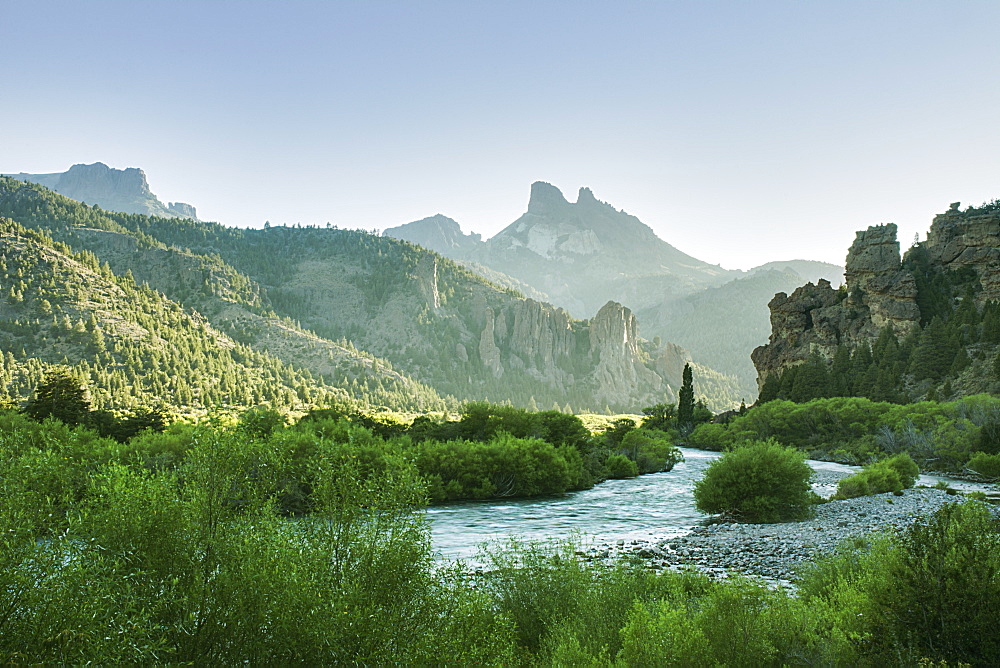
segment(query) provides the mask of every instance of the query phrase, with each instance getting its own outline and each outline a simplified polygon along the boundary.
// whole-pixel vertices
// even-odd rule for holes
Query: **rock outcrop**
[[[150,189],[144,171],[138,168],[116,169],[100,162],[74,165],[66,172],[49,174],[32,174],[22,173],[8,175],[20,180],[40,184],[72,199],[113,211],[172,218],[191,218],[197,220],[194,206],[183,203],[173,203],[166,205],[155,196]]]
[[[930,261],[949,269],[969,267],[975,271],[979,279],[982,289],[978,296],[980,302],[1000,300],[1000,211],[994,208],[982,209],[970,209],[962,213],[956,202],[949,211],[934,218],[925,245]]]
[[[590,342],[591,354],[597,361],[593,374],[596,396],[602,401],[617,401],[616,397],[627,396],[641,389],[651,395],[662,393],[668,382],[642,363],[640,354],[638,326],[635,316],[629,309],[616,302],[609,302],[595,315],[590,324]]]
[[[848,253],[845,265],[845,283],[854,304],[859,303],[868,308],[868,314],[876,334],[887,325],[892,327],[897,337],[906,335],[919,319],[919,310],[916,303],[917,292],[916,283],[911,273],[902,269],[899,244],[896,238],[897,229],[895,223],[870,227],[865,231],[859,231]]]
[[[904,336],[919,322],[920,314],[917,304],[917,288],[912,274],[902,268],[895,224],[871,226],[858,234],[848,253],[845,265],[845,287],[836,291],[827,280],[807,284],[795,290],[790,296],[783,292],[777,293],[769,303],[772,332],[768,344],[755,349],[751,356],[758,373],[758,386],[762,387],[768,376],[805,361],[815,352],[825,359],[831,359],[841,343],[853,348],[863,343],[873,344],[883,327],[890,326],[898,338]]]
[[[190,204],[179,202],[170,202],[168,205],[168,210],[179,217],[197,220],[196,208]]]

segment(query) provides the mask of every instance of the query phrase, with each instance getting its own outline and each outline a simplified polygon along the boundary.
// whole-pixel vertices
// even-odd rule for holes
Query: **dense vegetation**
[[[890,537],[822,562],[800,582],[800,595],[791,595],[742,578],[717,583],[698,573],[650,572],[644,565],[622,562],[609,566],[583,562],[574,545],[499,545],[484,555],[490,575],[471,579],[460,570],[434,561],[420,505],[427,492],[416,459],[357,424],[320,415],[288,428],[275,415],[256,411],[232,427],[171,425],[164,433],[147,432],[122,443],[50,419],[39,423],[12,412],[0,412],[0,586],[7,594],[0,622],[0,658],[13,663],[289,663],[471,663],[501,665],[605,664],[646,665],[916,664],[920,658],[988,664],[1000,659],[991,631],[998,589],[1000,550],[996,522],[977,504],[947,507],[897,538]],[[303,511],[289,520],[287,509]]]
[[[289,406],[348,399],[400,409],[440,410],[458,403],[445,401],[431,389],[391,371],[391,366],[357,351],[309,342],[326,363],[318,374],[251,345],[245,329],[220,331],[196,311],[190,310],[136,280],[130,272],[117,275],[88,250],[73,254],[70,248],[40,232],[28,230],[14,222],[0,219],[0,298],[5,306],[0,313],[0,348],[5,363],[0,367],[0,395],[22,400],[41,379],[48,365],[61,363],[70,366],[93,387],[93,402],[100,408],[127,410],[143,403],[156,402],[191,412],[229,406],[241,407],[261,403]]]
[[[921,468],[960,472],[978,451],[992,456],[1000,453],[1000,398],[988,395],[977,395],[950,402],[927,401],[903,405],[860,398],[840,397],[814,400],[805,403],[777,400],[752,408],[744,416],[736,415],[727,423],[708,423],[697,426],[687,440],[690,445],[704,449],[723,450],[748,440],[772,438],[781,444],[801,449],[812,458],[862,464],[904,452],[908,453]]]

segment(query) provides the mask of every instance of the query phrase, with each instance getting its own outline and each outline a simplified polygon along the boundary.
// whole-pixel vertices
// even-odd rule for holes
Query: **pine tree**
[[[694,402],[693,375],[689,364],[685,364],[682,374],[682,384],[678,394],[677,422],[679,426],[683,427],[692,425],[694,416]]]
[[[68,368],[58,367],[48,372],[42,382],[36,387],[34,395],[24,407],[24,413],[33,419],[41,421],[48,417],[54,417],[69,425],[77,425],[86,421],[91,409],[89,394],[81,379]]]

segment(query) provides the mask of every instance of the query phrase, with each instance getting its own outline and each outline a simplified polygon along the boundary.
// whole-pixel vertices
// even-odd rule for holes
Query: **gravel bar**
[[[723,578],[730,571],[761,577],[787,587],[800,566],[834,550],[844,540],[884,531],[899,531],[908,527],[916,520],[961,497],[939,489],[915,488],[905,490],[900,497],[890,493],[829,502],[815,506],[815,516],[804,521],[770,524],[724,522],[695,527],[687,535],[627,541],[619,540],[595,545],[583,553],[588,559],[601,560],[629,554],[645,560],[651,569],[693,567]]]

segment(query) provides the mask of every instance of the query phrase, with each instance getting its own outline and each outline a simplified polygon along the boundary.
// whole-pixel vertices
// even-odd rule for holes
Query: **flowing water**
[[[465,502],[433,506],[428,509],[434,548],[445,558],[471,558],[481,544],[515,535],[531,540],[558,539],[581,533],[596,540],[625,540],[682,535],[707,518],[694,508],[693,484],[701,478],[710,462],[722,453],[682,448],[685,459],[670,472],[651,474],[623,480],[609,480],[588,490],[542,497]],[[828,462],[809,461],[819,475],[815,489],[821,496],[828,497],[835,491],[837,478],[857,472],[861,468]],[[932,486],[939,480],[945,480],[953,487],[967,492],[985,486],[924,474],[916,484]]]

